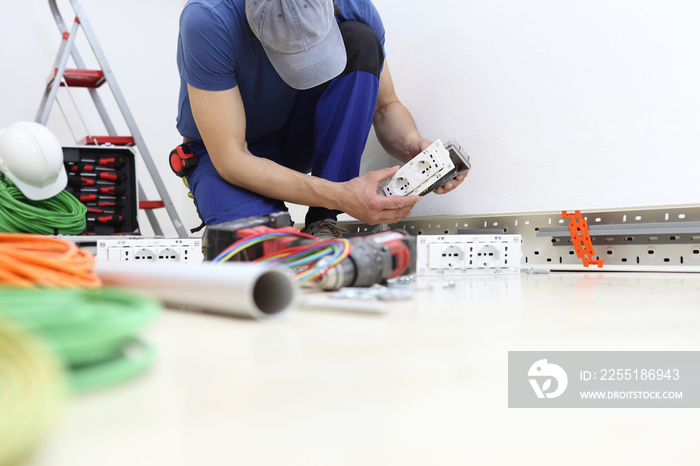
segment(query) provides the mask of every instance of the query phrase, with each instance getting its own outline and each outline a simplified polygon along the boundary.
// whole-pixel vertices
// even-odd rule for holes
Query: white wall
[[[398,92],[415,117],[423,135],[429,138],[457,138],[472,156],[473,170],[459,191],[442,197],[433,194],[420,202],[413,215],[464,214],[571,209],[595,209],[668,204],[700,203],[700,33],[700,5],[697,1],[535,0],[524,2],[511,0],[463,1],[374,0],[387,28],[387,55]],[[365,166],[377,166],[390,161],[384,158]],[[374,143],[368,150],[380,152]]]
[[[570,209],[586,210],[674,204],[700,204],[697,176],[700,168],[700,6],[696,0],[612,0],[533,0],[526,2],[512,0],[468,1],[446,0],[374,0],[387,28],[387,56],[399,95],[412,112],[425,138],[457,138],[471,155],[474,168],[462,188],[446,196],[428,195],[414,211],[414,216],[480,214]],[[184,187],[167,167],[166,156],[179,139],[174,127],[178,82],[175,58],[178,16],[185,0],[124,0],[120,2],[82,1],[152,154],[188,228],[199,223]],[[0,128],[20,119],[33,120],[60,40],[47,3],[42,0],[0,1],[0,15],[5,18],[0,79]],[[394,164],[371,136],[362,170]],[[48,124],[67,146],[73,141],[57,108]],[[296,221],[303,220],[300,209],[294,209]]]

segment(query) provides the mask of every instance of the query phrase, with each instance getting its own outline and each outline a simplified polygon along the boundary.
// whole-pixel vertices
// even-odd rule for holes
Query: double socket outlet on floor
[[[199,263],[203,262],[202,244],[200,238],[184,239],[158,239],[141,238],[137,239],[119,239],[97,240],[97,261],[145,263],[146,262],[173,263]]]
[[[417,275],[456,275],[494,273],[519,273],[521,258],[521,235],[418,235],[416,246],[416,267]]]

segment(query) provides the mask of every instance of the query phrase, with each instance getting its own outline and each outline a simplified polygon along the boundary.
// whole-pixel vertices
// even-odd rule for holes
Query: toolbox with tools
[[[66,189],[87,206],[85,235],[105,235],[138,233],[137,213],[138,214],[137,186],[135,170],[135,155],[133,150],[127,147],[83,146],[63,147],[64,164],[69,178]]]

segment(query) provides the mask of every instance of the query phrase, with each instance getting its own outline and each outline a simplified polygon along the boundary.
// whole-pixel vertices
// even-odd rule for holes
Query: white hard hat
[[[67,176],[63,162],[63,153],[61,145],[56,136],[47,128],[39,123],[25,121],[21,121],[13,124],[0,131],[0,171],[15,184],[20,191],[30,200],[43,200],[56,196],[67,186]]]

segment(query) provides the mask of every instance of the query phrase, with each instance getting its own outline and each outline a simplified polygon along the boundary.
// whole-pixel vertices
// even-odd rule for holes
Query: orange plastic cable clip
[[[582,216],[580,211],[575,211],[572,215],[566,211],[562,211],[562,219],[570,218],[569,229],[577,257],[581,258],[585,267],[587,267],[591,264],[597,265],[601,269],[605,260],[599,259],[594,259],[595,253],[590,236],[587,222]]]

